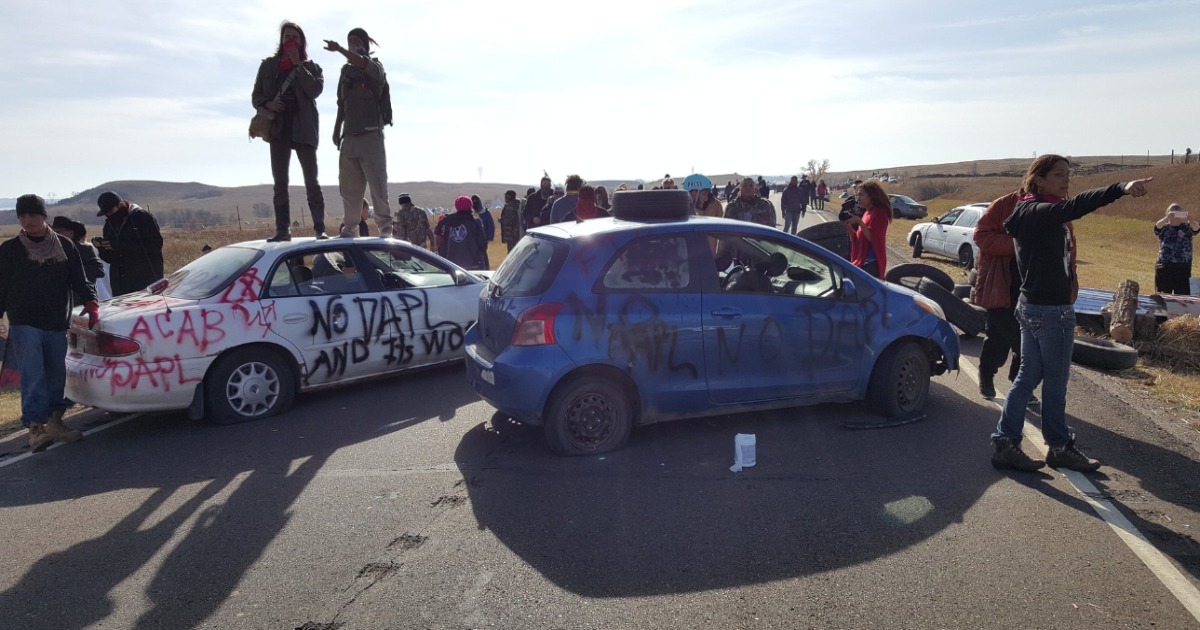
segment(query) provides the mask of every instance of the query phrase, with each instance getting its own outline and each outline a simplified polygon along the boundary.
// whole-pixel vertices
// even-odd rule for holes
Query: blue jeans
[[[1015,312],[1021,330],[1020,370],[1008,393],[1000,419],[992,438],[1010,438],[1016,440],[1021,438],[1026,408],[1036,386],[1042,382],[1041,422],[1043,438],[1050,448],[1063,448],[1070,442],[1072,434],[1065,420],[1066,393],[1074,341],[1075,315],[1072,305],[1059,305],[1049,306],[1019,303]]]
[[[784,212],[784,222],[783,231],[793,235],[797,233],[798,229],[798,224],[800,216],[800,212]]]
[[[22,414],[21,421],[23,426],[28,427],[30,423],[45,424],[51,410],[65,410],[64,393],[66,377],[65,359],[67,352],[67,331],[49,331],[26,325],[13,325],[10,330],[9,342],[12,346],[8,357],[16,362],[20,377]]]

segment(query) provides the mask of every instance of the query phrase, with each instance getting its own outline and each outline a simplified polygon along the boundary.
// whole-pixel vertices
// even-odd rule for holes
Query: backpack
[[[390,87],[385,78],[381,88],[375,81],[364,75],[367,83],[370,87],[376,98],[380,114],[382,125],[393,125],[393,115],[390,94]],[[346,79],[344,73],[341,81]]]

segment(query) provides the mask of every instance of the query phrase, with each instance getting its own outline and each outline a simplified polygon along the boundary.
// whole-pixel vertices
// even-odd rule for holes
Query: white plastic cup
[[[737,434],[735,437],[735,465],[745,468],[754,466],[756,463],[756,434]]]

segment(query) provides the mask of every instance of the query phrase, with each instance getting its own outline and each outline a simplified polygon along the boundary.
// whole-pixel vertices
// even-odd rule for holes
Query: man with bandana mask
[[[114,297],[142,290],[164,277],[163,240],[158,223],[151,213],[107,190],[98,197],[99,215],[106,218],[103,228],[103,238],[93,239],[93,244],[98,248],[101,259],[110,264],[110,285]]]
[[[70,322],[73,292],[77,292],[85,299],[83,313],[89,318],[89,328],[100,320],[94,288],[87,281],[79,254],[71,239],[56,234],[46,223],[47,214],[44,199],[31,193],[17,198],[16,212],[21,228],[18,236],[0,244],[0,315],[7,314],[10,324],[10,355],[17,364],[21,385],[22,425],[29,429],[29,447],[33,453],[43,451],[56,441],[73,442],[82,438],[81,433],[63,426],[62,418],[67,405],[64,396],[66,374],[67,332]]]
[[[369,185],[380,236],[391,239],[393,232],[393,220],[387,193],[387,174],[383,127],[391,122],[390,94],[382,62],[370,55],[370,44],[378,44],[361,28],[354,28],[347,35],[349,49],[332,40],[325,40],[325,50],[341,53],[347,60],[342,68],[337,89],[337,115],[334,126],[333,141],[340,151],[339,168],[339,188],[343,201],[346,226],[356,225],[365,190]],[[354,238],[354,231],[347,227],[339,235],[344,238]]]

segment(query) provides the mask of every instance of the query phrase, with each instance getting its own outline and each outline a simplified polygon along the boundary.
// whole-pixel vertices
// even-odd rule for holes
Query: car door
[[[973,232],[978,221],[982,214],[981,210],[974,208],[967,208],[956,219],[952,225],[946,227],[946,255],[957,258],[962,244],[973,242]]]
[[[366,322],[367,343],[380,355],[376,370],[388,371],[461,359],[467,330],[478,316],[479,300],[484,283],[475,276],[422,249],[402,243],[381,243],[365,245],[362,249],[367,270],[382,289],[381,293],[361,298],[360,310]]]
[[[947,244],[947,230],[958,218],[962,213],[964,209],[960,207],[953,209],[933,222],[926,231],[926,236],[923,248],[941,255],[948,255]]]
[[[709,400],[719,405],[800,398],[846,391],[856,385],[865,347],[864,318],[859,304],[841,299],[843,277],[840,265],[791,239],[714,231],[704,233],[714,245],[716,263],[712,282],[706,283],[702,306],[705,369]],[[756,274],[757,280],[744,282],[745,274]]]
[[[275,319],[271,332],[282,337],[300,352],[304,363],[301,378],[304,387],[338,382],[370,374],[373,370],[372,353],[367,341],[368,336],[367,325],[358,301],[370,295],[369,285],[358,269],[352,246],[334,245],[317,249],[308,249],[282,257],[270,275],[263,308],[274,308]]]

